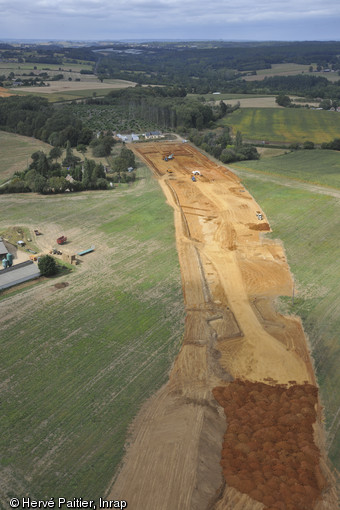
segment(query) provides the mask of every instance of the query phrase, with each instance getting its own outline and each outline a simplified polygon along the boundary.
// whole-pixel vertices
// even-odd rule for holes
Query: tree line
[[[54,106],[48,103],[48,100],[44,98],[31,96],[14,96],[6,98],[0,98],[0,129],[6,131],[15,133],[26,136],[34,137],[55,146],[65,146],[68,140],[74,148],[80,143],[87,144],[91,141],[93,135],[91,130],[83,127],[82,122],[65,109]]]
[[[259,154],[254,146],[244,143],[242,138],[242,134],[238,131],[235,137],[232,138],[229,127],[225,127],[221,130],[217,130],[205,132],[200,132],[193,128],[189,133],[188,137],[194,144],[226,164],[237,161],[259,159]]]

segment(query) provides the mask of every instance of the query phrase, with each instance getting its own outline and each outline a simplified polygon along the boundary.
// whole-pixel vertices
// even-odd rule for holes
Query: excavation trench
[[[321,411],[313,368],[301,322],[297,317],[285,317],[277,313],[273,305],[275,296],[292,294],[293,284],[283,248],[280,243],[265,239],[263,232],[270,230],[267,218],[253,198],[243,187],[238,178],[227,169],[217,165],[188,144],[164,143],[136,144],[133,149],[152,169],[174,211],[177,247],[181,270],[183,293],[187,313],[182,347],[171,371],[168,383],[144,405],[134,424],[132,438],[120,473],[107,493],[107,497],[127,499],[130,510],[174,510],[255,510],[276,508],[284,510],[337,508],[334,483],[324,447]],[[267,432],[271,438],[266,441],[269,454],[262,459],[256,458]],[[280,397],[286,401],[286,418],[278,417]],[[295,434],[286,437],[285,423],[294,423]],[[245,428],[240,439],[233,430],[233,425]],[[246,412],[254,413],[252,428],[248,426]],[[306,399],[302,419],[298,399]],[[175,154],[172,162],[163,160],[166,154]],[[201,173],[192,181],[192,172],[197,170]],[[253,468],[249,467],[249,455],[254,458]],[[261,389],[266,400],[256,398]],[[311,475],[311,461],[315,467]],[[252,397],[251,409],[247,407]],[[234,392],[235,402],[230,397]]]

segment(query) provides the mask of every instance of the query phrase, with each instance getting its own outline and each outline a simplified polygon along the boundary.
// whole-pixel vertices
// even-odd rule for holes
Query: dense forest
[[[87,128],[83,128],[81,121],[64,109],[56,107],[48,103],[47,99],[39,97],[29,96],[15,96],[6,98],[0,98],[0,129],[3,130],[27,136],[31,136],[56,146],[65,146],[68,141],[74,146],[81,144],[88,144],[91,140],[93,135],[91,130]]]

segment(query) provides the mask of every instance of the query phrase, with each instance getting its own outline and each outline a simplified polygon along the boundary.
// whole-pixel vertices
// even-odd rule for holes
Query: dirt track
[[[107,497],[127,499],[130,510],[166,510],[171,509],[196,510],[256,510],[274,508],[291,509],[288,489],[283,480],[283,487],[274,491],[277,505],[266,506],[266,487],[250,494],[235,477],[225,480],[220,466],[223,437],[226,431],[224,409],[229,423],[234,418],[213,398],[213,393],[220,395],[224,388],[233,388],[234,379],[273,386],[283,385],[307,388],[316,384],[306,340],[299,318],[282,316],[275,311],[274,300],[277,295],[292,295],[292,280],[283,248],[279,243],[265,239],[262,233],[271,229],[259,206],[234,175],[224,167],[218,166],[188,144],[172,143],[137,144],[133,149],[154,171],[170,205],[174,208],[178,252],[181,268],[183,291],[187,314],[183,345],[171,371],[169,383],[144,406],[134,425],[133,438],[122,469]],[[313,495],[305,508],[311,510],[311,500],[315,509],[337,509],[334,484],[324,453],[321,408],[318,403],[314,409],[313,425],[316,457],[313,461],[321,471],[313,472],[307,485]],[[261,447],[248,439],[247,451]],[[190,177],[196,169],[202,174],[193,182]],[[297,462],[308,464],[308,457],[301,456]],[[172,153],[175,159],[166,162],[163,158]],[[269,413],[272,427],[276,417]],[[260,416],[257,429],[263,427]],[[290,467],[282,461],[284,470]],[[284,502],[285,490],[288,500]]]

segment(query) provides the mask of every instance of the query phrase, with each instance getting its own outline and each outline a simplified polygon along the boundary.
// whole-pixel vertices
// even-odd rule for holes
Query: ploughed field
[[[309,351],[300,318],[278,314],[274,305],[275,297],[293,294],[293,282],[282,245],[263,236],[271,229],[264,213],[236,176],[224,167],[217,165],[188,144],[170,143],[137,144],[132,148],[153,170],[169,202],[174,209],[177,245],[181,269],[183,294],[186,308],[186,321],[182,348],[173,366],[168,383],[143,408],[134,425],[134,430],[122,469],[108,491],[108,496],[125,498],[132,510],[141,508],[158,509],[257,510],[336,509],[337,505],[334,479],[325,452],[321,405]],[[194,171],[199,172],[194,182],[192,176]],[[174,153],[174,159],[164,159]]]

